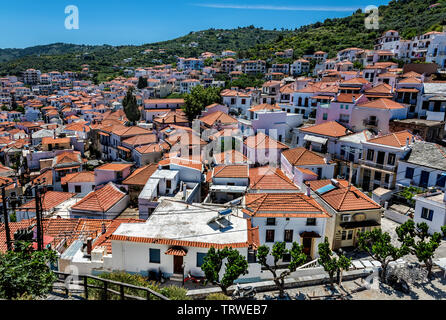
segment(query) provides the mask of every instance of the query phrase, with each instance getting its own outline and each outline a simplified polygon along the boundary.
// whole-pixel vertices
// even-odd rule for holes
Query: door
[[[379,151],[377,157],[377,164],[381,164],[382,165],[384,164],[385,152]]]
[[[302,240],[303,247],[303,251],[309,258],[311,255],[312,244],[312,240],[313,238],[308,237],[304,237]]]
[[[177,273],[182,274],[183,272],[182,268],[183,262],[183,256],[176,256],[175,254],[174,259],[174,273]]]

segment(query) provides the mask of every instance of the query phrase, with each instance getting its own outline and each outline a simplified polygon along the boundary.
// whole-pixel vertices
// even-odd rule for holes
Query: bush
[[[187,290],[181,287],[175,286],[176,285],[172,285],[165,287],[161,288],[160,293],[172,300],[190,300],[192,299],[185,294],[187,294]]]
[[[206,300],[230,300],[230,298],[224,294],[222,293],[211,293],[213,294],[209,294],[206,298]]]

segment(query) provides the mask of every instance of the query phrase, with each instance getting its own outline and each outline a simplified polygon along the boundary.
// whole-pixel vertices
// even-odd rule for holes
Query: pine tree
[[[141,115],[140,112],[139,107],[138,107],[136,98],[133,94],[133,88],[129,88],[127,92],[126,96],[123,100],[122,103],[127,119],[132,123],[133,123],[139,120]]]

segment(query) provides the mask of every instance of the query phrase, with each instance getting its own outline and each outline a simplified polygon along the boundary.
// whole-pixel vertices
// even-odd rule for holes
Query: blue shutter
[[[160,249],[149,249],[150,261],[152,263],[160,263]]]
[[[437,177],[436,185],[439,187],[445,187],[446,183],[446,174],[444,173],[440,173],[442,174],[438,174]]]
[[[197,267],[201,267],[204,262],[204,258],[206,255],[206,253],[197,253]]]

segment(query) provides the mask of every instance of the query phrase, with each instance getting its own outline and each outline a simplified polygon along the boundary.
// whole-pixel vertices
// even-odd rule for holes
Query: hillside
[[[385,31],[391,29],[398,30],[403,38],[407,39],[419,34],[429,31],[442,31],[442,26],[446,24],[446,0],[393,0],[387,5],[379,7],[379,30],[369,30],[365,28],[365,22],[366,14],[359,10],[350,16],[345,18],[327,19],[323,22],[319,22],[299,28],[297,31],[283,37],[283,39],[274,43],[265,43],[252,48],[243,54],[252,58],[268,58],[274,52],[288,48],[294,48],[295,56],[299,56],[321,50],[329,53],[329,57],[335,56],[336,52],[348,47],[358,47],[366,49],[373,49],[374,41]],[[429,5],[440,3],[437,7],[429,9]]]
[[[190,33],[184,36],[171,40],[138,46],[85,46],[69,44],[53,44],[22,49],[0,49],[0,63],[0,71],[0,75],[11,74],[17,74],[28,68],[35,68],[45,72],[55,70],[80,70],[82,64],[88,64],[92,70],[96,70],[103,74],[116,75],[116,70],[112,67],[115,65],[132,67],[141,66],[148,66],[161,63],[171,63],[176,61],[175,56],[194,57],[205,51],[220,53],[224,50],[245,50],[258,44],[275,40],[281,35],[289,33],[288,31],[265,30],[251,26],[241,28],[225,30],[221,29],[211,29]],[[155,50],[149,54],[141,54],[146,48]],[[132,58],[132,62],[124,63],[123,59]],[[165,49],[165,53],[159,53],[158,49]]]
[[[260,58],[269,60],[276,51],[293,48],[295,52],[294,58],[320,50],[327,51],[332,58],[339,50],[349,47],[358,47],[372,49],[374,41],[384,31],[391,29],[399,30],[404,39],[432,30],[442,30],[442,26],[446,24],[446,0],[393,0],[387,5],[379,7],[380,22],[378,30],[367,30],[364,24],[365,14],[360,10],[345,18],[330,19],[301,27],[293,31],[266,30],[252,26],[228,30],[212,29],[190,33],[176,39],[138,46],[85,46],[60,43],[23,49],[0,49],[0,61],[9,60],[0,64],[0,75],[13,74],[19,75],[22,71],[32,67],[45,72],[53,70],[67,70],[80,71],[83,64],[88,64],[96,76],[95,80],[99,82],[123,73],[122,70],[114,66],[127,67],[149,66],[162,63],[175,63],[176,56],[193,57],[205,51],[217,53],[227,49],[238,51],[240,58]],[[150,54],[141,54],[145,49],[154,49]],[[429,6],[436,3],[440,4],[430,10]],[[158,49],[165,49],[165,53],[160,53]],[[128,62],[122,62],[128,58],[133,58]]]

